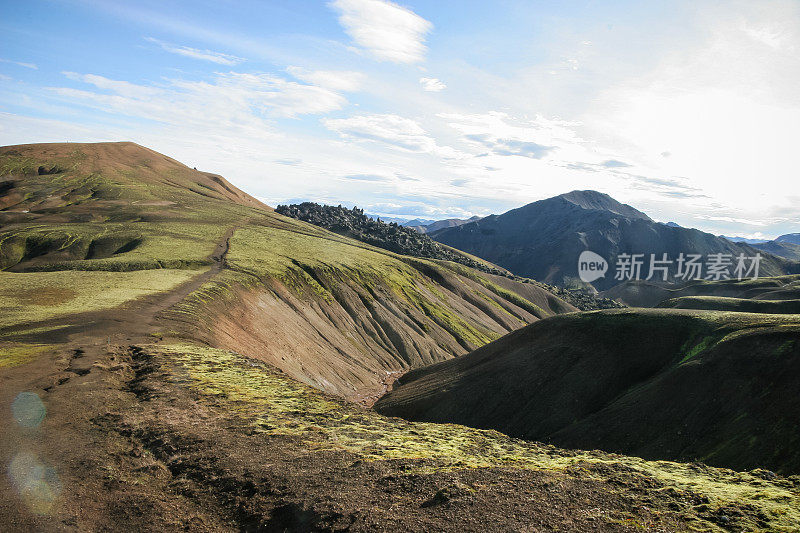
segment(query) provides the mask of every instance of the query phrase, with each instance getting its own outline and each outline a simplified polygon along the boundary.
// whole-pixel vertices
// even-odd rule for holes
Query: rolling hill
[[[660,259],[665,252],[674,261],[680,253],[708,255],[717,253],[730,254],[735,257],[742,253],[749,257],[755,256],[759,251],[745,244],[735,243],[698,230],[671,226],[652,221],[647,215],[604,194],[594,191],[575,191],[529,204],[500,215],[493,215],[474,222],[436,232],[431,235],[436,240],[492,262],[517,274],[553,284],[566,285],[581,284],[578,275],[578,259],[582,251],[590,250],[605,258],[610,265],[606,276],[592,283],[599,290],[607,290],[621,281],[614,279],[616,261],[619,254],[643,254],[646,259],[653,253]],[[760,275],[777,275],[796,272],[798,264],[760,252],[763,257],[760,268]],[[674,280],[675,268],[673,264],[669,279]],[[642,278],[648,275],[646,264],[642,270]]]
[[[591,448],[661,460],[694,461],[741,470],[763,467],[786,474],[800,473],[800,433],[795,421],[800,412],[800,402],[794,392],[800,372],[800,316],[703,311],[634,309],[573,314],[544,320],[510,334],[463,357],[409,372],[398,380],[393,390],[377,402],[376,409],[383,414],[419,421],[462,424],[571,448]]]
[[[763,277],[755,280],[751,279],[714,281],[702,280],[693,281],[677,286],[672,286],[644,281],[633,281],[622,283],[601,293],[602,296],[623,302],[632,307],[655,307],[668,300],[694,296],[762,300],[791,300],[800,299],[800,275],[787,275],[789,276]]]

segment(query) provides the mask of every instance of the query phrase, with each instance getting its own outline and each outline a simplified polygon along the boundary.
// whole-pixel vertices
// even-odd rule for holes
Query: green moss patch
[[[35,359],[44,352],[53,348],[51,345],[39,344],[29,344],[7,343],[0,342],[0,368],[5,368],[23,365]]]
[[[289,435],[301,440],[313,450],[345,450],[369,461],[400,459],[433,459],[436,471],[469,468],[502,467],[555,471],[583,472],[587,475],[598,475],[605,465],[650,476],[664,484],[663,490],[689,491],[707,498],[706,508],[713,510],[744,505],[751,506],[770,529],[790,531],[800,522],[797,488],[792,480],[695,465],[608,455],[601,452],[566,451],[536,443],[512,439],[498,432],[474,429],[452,424],[415,423],[384,417],[372,411],[361,409],[325,395],[280,374],[268,366],[233,353],[194,345],[152,346],[163,354],[151,356],[176,380],[194,391],[199,401],[242,418],[254,432],[265,435]],[[709,522],[698,521],[698,530],[715,530],[716,526]],[[749,529],[760,529],[753,522]]]
[[[23,273],[0,272],[0,327],[4,328],[78,313],[112,308],[139,297],[170,290],[197,275],[199,271],[161,269],[130,272],[78,271]]]

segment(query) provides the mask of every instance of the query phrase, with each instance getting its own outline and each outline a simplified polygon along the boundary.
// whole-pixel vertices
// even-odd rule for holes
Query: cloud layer
[[[205,50],[184,46],[180,46],[167,43],[151,37],[144,38],[158,45],[163,49],[168,52],[199,60],[207,61],[222,65],[233,66],[245,61],[246,59],[232,55],[205,49]]]
[[[70,27],[105,25],[103,37],[77,29],[69,36],[53,33],[31,16],[39,8],[11,11],[0,62],[0,136],[5,143],[131,139],[199,167],[222,173],[247,190],[274,203],[300,197],[335,203],[357,203],[373,212],[447,217],[497,212],[572,189],[597,188],[657,218],[725,234],[777,234],[800,230],[800,198],[794,195],[800,133],[800,4],[795,0],[671,2],[642,10],[632,2],[604,4],[587,17],[560,3],[522,3],[517,6],[462,3],[457,14],[448,3],[419,0],[409,5],[382,0],[332,0],[326,5],[300,3],[290,9],[278,2],[254,2],[244,17],[217,3],[169,4],[153,9],[139,3],[75,3]]]
[[[432,92],[438,92],[443,90],[447,87],[441,80],[434,78],[430,78],[422,77],[419,81],[425,91]]]

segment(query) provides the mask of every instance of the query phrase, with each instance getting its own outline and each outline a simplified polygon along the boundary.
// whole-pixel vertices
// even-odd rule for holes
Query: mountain
[[[441,220],[414,218],[416,219],[409,219],[393,217],[387,217],[376,215],[367,214],[366,216],[374,220],[380,219],[381,221],[389,224],[392,223],[412,228],[421,233],[429,233],[444,228],[451,227],[474,221],[482,217],[474,216],[468,219],[457,219],[457,218]]]
[[[700,254],[704,263],[710,254],[729,254],[734,257],[744,253],[747,258],[762,254],[759,275],[777,275],[794,272],[800,267],[795,263],[763,253],[747,245],[735,243],[695,229],[672,227],[652,221],[647,215],[602,193],[591,191],[575,191],[566,194],[535,202],[499,215],[492,215],[478,221],[434,232],[431,236],[438,241],[490,261],[518,275],[529,277],[551,284],[568,285],[579,284],[578,259],[582,252],[589,250],[601,256],[608,264],[606,275],[591,284],[601,291],[620,283],[615,279],[617,260],[620,254],[642,254],[642,279],[648,276],[650,253],[660,259],[665,252],[672,262],[668,278],[674,282],[678,254]]]
[[[774,240],[754,239],[750,239],[739,237],[734,237],[720,236],[720,237],[736,243],[746,243],[757,249],[761,250],[775,256],[780,257],[794,261],[800,261],[800,234],[788,234],[778,237]]]
[[[576,206],[588,211],[603,211],[614,214],[633,219],[641,219],[651,221],[649,217],[642,212],[626,204],[623,204],[613,199],[609,195],[589,190],[581,191],[578,190],[563,194],[557,197]]]
[[[765,239],[753,239],[741,237],[732,237],[721,235],[720,234],[720,238],[726,239],[732,242],[739,243],[744,243],[753,245],[755,244],[759,244],[767,242]]]
[[[504,285],[503,278],[511,279],[511,290],[519,293],[523,284],[530,284],[538,291],[543,290],[581,310],[589,310],[625,307],[623,304],[607,298],[601,298],[591,292],[580,289],[567,289],[545,284],[531,279],[514,276],[507,271],[489,262],[435,241],[427,235],[418,232],[411,228],[372,219],[363,213],[362,209],[317,204],[312,202],[304,202],[300,204],[280,205],[275,209],[277,213],[313,224],[341,235],[393,252],[419,258],[432,259],[459,264],[494,276],[494,281]]]
[[[677,227],[675,228],[683,227],[678,224],[674,222],[671,221],[664,224],[670,227]]]
[[[378,215],[370,214],[365,215],[373,220],[377,220],[379,219],[384,222],[388,224],[395,223],[401,225],[405,224],[410,221],[404,218],[390,217],[386,217]]]
[[[547,319],[512,333],[465,356],[409,372],[375,406],[380,413],[418,421],[462,424],[570,448],[599,449],[652,459],[694,461],[741,470],[763,467],[786,474],[800,473],[800,430],[794,421],[800,414],[800,403],[795,394],[800,367],[800,322],[797,315],[722,313],[707,311],[630,309],[566,315]]]
[[[431,233],[446,228],[459,226],[467,223],[476,221],[482,218],[478,216],[474,216],[467,219],[444,219],[446,220],[433,221],[427,224],[414,224],[413,221],[406,224],[405,225],[412,228],[421,233]]]
[[[59,217],[77,220],[99,219],[109,211],[116,211],[123,205],[122,212],[114,212],[114,218],[123,219],[134,213],[156,211],[165,216],[180,199],[182,207],[191,209],[193,200],[200,201],[205,198],[232,202],[239,205],[270,210],[266,205],[235,187],[219,175],[192,169],[164,155],[130,142],[92,144],[64,143],[21,145],[0,148],[2,183],[0,187],[0,222],[24,222],[44,220],[58,211]],[[102,212],[94,217],[89,206]],[[167,200],[175,195],[176,201]]]
[[[719,236],[732,242],[745,243],[750,245],[755,248],[776,256],[795,261],[800,261],[800,234],[787,234],[770,241],[762,239],[749,239],[738,237],[733,237]]]
[[[414,219],[402,221],[402,225],[412,227],[423,226],[431,224],[436,221],[432,219],[424,219],[416,218]]]
[[[774,240],[782,243],[788,243],[800,245],[800,233],[794,233],[790,234],[786,234],[778,237]]]
[[[783,241],[775,240],[774,241],[752,244],[753,247],[773,255],[794,261],[800,261],[800,245],[786,240]]]

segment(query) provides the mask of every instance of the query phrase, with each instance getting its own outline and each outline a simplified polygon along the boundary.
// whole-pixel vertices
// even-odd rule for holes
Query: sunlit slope
[[[476,427],[496,429],[510,435],[551,442],[559,446],[598,449],[657,459],[696,461],[738,469],[763,467],[786,473],[800,473],[800,430],[795,422],[800,414],[800,399],[795,392],[800,384],[800,316],[699,311],[641,309],[574,314],[547,319],[513,333],[466,356],[412,372],[402,377],[395,389],[375,405],[380,412],[416,420],[459,423]]]
[[[110,217],[123,218],[149,211],[162,216],[178,213],[168,208],[171,202],[185,210],[206,211],[208,207],[202,199],[226,200],[232,204],[269,209],[264,204],[235,187],[219,175],[198,171],[164,155],[131,142],[108,143],[68,143],[34,144],[0,147],[0,155],[4,194],[0,205],[6,214],[30,211],[28,219],[35,219],[50,215],[85,217],[90,216],[102,220]],[[115,208],[112,213],[83,210],[88,205]],[[161,210],[142,209],[161,206]]]
[[[227,347],[268,361],[295,377],[327,391],[366,401],[384,391],[384,383],[396,372],[463,354],[539,318],[576,310],[543,289],[520,283],[497,285],[491,276],[459,265],[414,259],[394,254],[280,215],[215,175],[196,171],[160,154],[131,143],[17,145],[0,149],[0,286],[5,314],[0,330],[6,337],[21,328],[54,327],[44,322],[114,307],[160,291],[164,293],[212,268],[216,269],[197,293],[168,314],[175,323],[163,327],[162,335],[200,338],[213,345]],[[62,281],[70,285],[65,290],[55,286]]]
[[[365,401],[384,392],[383,383],[395,373],[460,355],[534,321],[558,313],[576,309],[537,287],[515,282],[517,292],[499,286],[487,275],[455,264],[404,257],[359,243],[301,222],[272,215],[259,224],[240,228],[234,233],[226,261],[227,271],[185,302],[172,314],[183,334],[255,356],[322,390]]]

